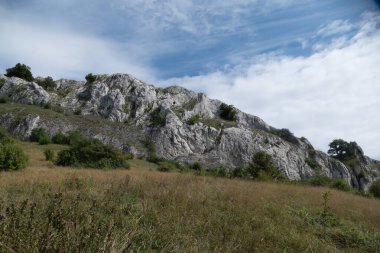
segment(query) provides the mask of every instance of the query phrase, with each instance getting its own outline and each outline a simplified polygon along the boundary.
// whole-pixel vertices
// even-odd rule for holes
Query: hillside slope
[[[378,252],[380,245],[380,201],[326,188],[197,176],[186,173],[164,173],[155,171],[154,165],[140,160],[132,160],[130,170],[98,170],[57,167],[44,159],[43,151],[48,148],[57,151],[68,147],[56,145],[40,145],[28,142],[17,143],[30,156],[29,165],[25,170],[14,172],[0,172],[0,252],[149,252]],[[325,203],[322,197],[330,192]]]
[[[264,151],[272,155],[275,164],[284,175],[293,180],[308,178],[317,173],[321,173],[333,178],[340,178],[357,188],[367,190],[374,180],[380,176],[380,163],[365,156],[359,152],[361,162],[348,166],[322,152],[313,149],[312,145],[305,138],[299,139],[291,135],[281,136],[275,128],[268,125],[262,119],[237,110],[237,121],[229,121],[221,118],[221,101],[210,99],[202,93],[196,93],[177,86],[169,87],[164,89],[155,87],[126,74],[115,74],[113,75],[97,75],[95,82],[86,82],[67,80],[55,81],[55,88],[47,91],[34,82],[28,82],[18,78],[0,76],[4,83],[0,90],[0,96],[7,95],[12,102],[24,105],[1,105],[0,114],[1,124],[16,135],[27,138],[33,128],[44,127],[52,134],[57,132],[78,129],[83,133],[95,137],[124,150],[133,152],[136,156],[146,156],[149,152],[147,142],[154,143],[157,156],[188,163],[199,162],[207,167],[225,167],[226,169],[246,165],[251,161],[252,155],[258,151]],[[58,113],[26,105],[51,106]],[[75,116],[71,114],[79,114],[82,116]]]

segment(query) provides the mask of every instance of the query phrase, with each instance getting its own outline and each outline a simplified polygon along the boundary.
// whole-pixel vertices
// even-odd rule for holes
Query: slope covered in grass
[[[380,247],[380,201],[324,188],[316,188],[305,186],[204,177],[189,174],[157,172],[155,165],[139,160],[132,160],[130,170],[114,170],[110,171],[54,167],[51,162],[44,161],[43,152],[45,148],[60,150],[66,147],[57,145],[42,146],[30,143],[21,143],[24,149],[29,155],[29,166],[24,171],[0,173],[0,252],[377,252]],[[332,192],[325,202],[322,197],[326,191]]]

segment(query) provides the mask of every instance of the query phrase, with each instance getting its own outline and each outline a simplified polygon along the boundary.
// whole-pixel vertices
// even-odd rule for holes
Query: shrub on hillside
[[[272,158],[272,156],[263,151],[259,151],[253,155],[252,161],[250,165],[248,166],[247,171],[250,176],[254,179],[267,180],[277,180],[284,179],[284,177],[276,167],[273,163]]]
[[[371,193],[375,196],[373,197],[380,198],[380,179],[378,179],[378,180],[374,182],[371,186],[369,190],[370,192]]]
[[[45,89],[45,90],[50,91],[55,89],[56,85],[52,77],[49,76],[47,77],[42,80],[38,80],[37,83],[39,85]]]
[[[32,130],[30,138],[30,141],[34,142],[38,142],[39,144],[43,145],[51,143],[51,139],[46,130],[42,128],[36,128]]]
[[[344,181],[345,180],[339,179],[333,179],[321,174],[317,173],[312,177],[304,181],[307,184],[314,186],[318,186],[334,188],[339,190],[346,191],[351,191],[352,189],[353,188]]]
[[[56,161],[56,165],[67,166],[87,167],[96,168],[129,168],[127,160],[132,158],[128,154],[124,154],[119,150],[115,148],[108,145],[105,145],[96,139],[81,137],[74,140],[70,140],[71,149],[60,151],[58,154]]]
[[[166,116],[165,112],[161,111],[161,109],[160,108],[156,108],[155,110],[150,113],[151,122],[151,126],[156,127],[158,127],[165,126],[166,122]]]
[[[0,144],[6,145],[7,144],[12,144],[14,143],[14,139],[11,136],[4,128],[0,128]]]
[[[68,136],[67,136],[64,134],[60,132],[56,133],[58,134],[53,135],[52,140],[53,143],[56,144],[66,145],[69,144],[69,140]]]
[[[44,152],[45,158],[47,161],[53,161],[54,159],[55,154],[54,151],[50,149],[46,149]]]
[[[25,168],[27,161],[27,157],[23,151],[18,146],[11,144],[0,144],[0,171],[8,171],[17,170]]]
[[[18,63],[14,66],[16,67],[6,69],[6,73],[5,76],[10,77],[18,77],[30,82],[34,80],[34,79],[29,67],[23,64]]]
[[[299,143],[297,138],[293,135],[293,133],[289,130],[285,128],[281,129],[273,129],[272,128],[271,133],[276,135],[288,142],[295,144],[297,144]]]
[[[48,110],[52,109],[52,107],[51,102],[48,102],[44,105],[44,109],[50,109]]]
[[[234,106],[225,104],[226,103],[222,103],[219,108],[220,112],[220,117],[223,119],[230,121],[236,121],[237,119],[237,112]]]
[[[92,83],[95,82],[96,78],[96,76],[91,73],[90,73],[88,74],[87,74],[85,78],[88,83]]]
[[[0,99],[0,103],[5,103],[3,104],[9,103],[9,99],[10,100],[8,96],[6,95],[2,96]]]

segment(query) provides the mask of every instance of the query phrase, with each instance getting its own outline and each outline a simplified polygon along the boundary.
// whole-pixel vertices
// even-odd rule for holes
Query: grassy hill
[[[58,145],[42,145],[26,142],[18,142],[29,157],[28,167],[22,171],[12,172],[0,172],[0,252],[378,252],[380,248],[380,201],[326,188],[319,188],[306,186],[197,176],[189,173],[166,173],[157,171],[157,165],[140,160],[131,160],[131,170],[109,170],[77,169],[55,166],[50,162],[45,161],[43,151],[47,148],[58,151],[67,147]]]

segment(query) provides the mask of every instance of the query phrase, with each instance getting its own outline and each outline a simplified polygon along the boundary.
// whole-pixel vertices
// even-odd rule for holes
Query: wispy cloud
[[[331,43],[322,50],[317,51],[306,57],[295,57],[283,55],[266,55],[253,59],[250,64],[238,65],[229,70],[223,70],[204,75],[166,80],[165,84],[180,84],[192,89],[204,91],[212,97],[224,100],[250,113],[260,116],[269,123],[278,127],[286,127],[294,131],[296,135],[308,137],[316,147],[322,150],[326,150],[328,143],[335,138],[340,138],[357,141],[364,149],[366,153],[374,157],[380,158],[380,145],[373,140],[380,140],[380,119],[378,115],[380,104],[378,97],[380,93],[378,65],[380,67],[380,44],[379,15],[366,14],[358,25],[358,30],[350,39],[345,38],[339,43]],[[333,41],[339,41],[339,37],[335,37]]]

